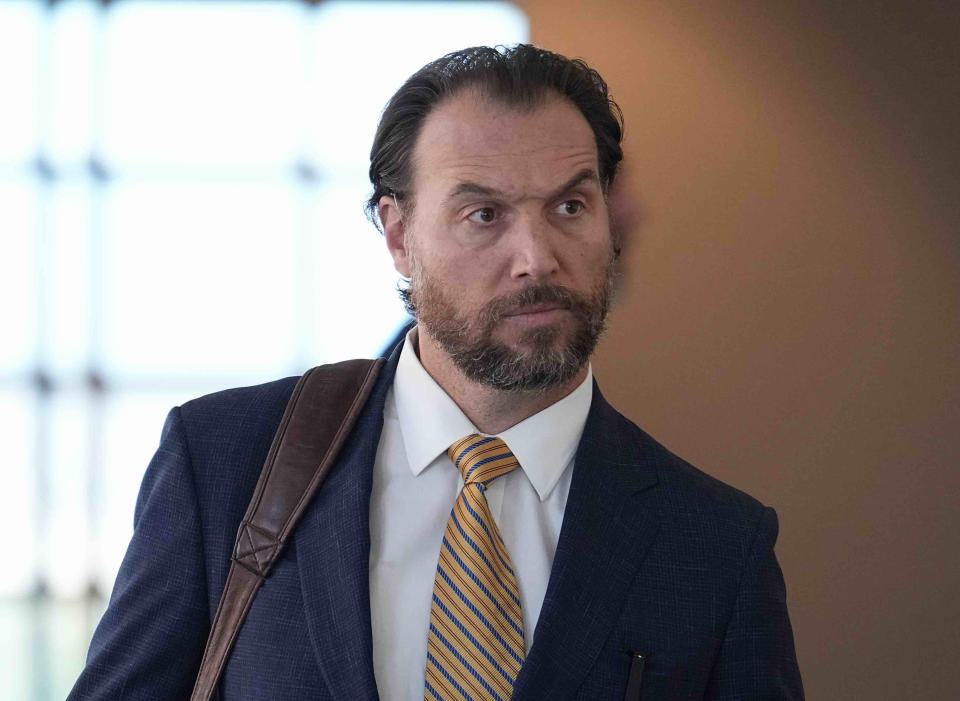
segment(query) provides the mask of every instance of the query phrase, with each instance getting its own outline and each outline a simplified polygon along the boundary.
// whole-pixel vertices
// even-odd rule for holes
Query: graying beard
[[[518,338],[520,345],[533,345],[533,351],[526,353],[512,350],[508,345],[491,340],[491,334],[505,305],[509,306],[512,301],[504,300],[485,309],[474,319],[482,330],[481,340],[471,343],[469,336],[471,323],[465,319],[439,318],[425,318],[418,313],[415,289],[424,290],[422,272],[415,258],[411,283],[419,282],[401,291],[401,296],[411,312],[450,357],[456,366],[472,381],[506,392],[536,392],[562,385],[572,379],[589,359],[606,325],[607,310],[613,286],[615,271],[612,257],[605,277],[589,302],[572,298],[569,291],[553,289],[541,290],[531,289],[520,295],[528,304],[543,301],[565,301],[575,310],[577,321],[575,334],[569,342],[553,348],[558,331],[548,328],[534,329]]]
[[[450,336],[441,339],[441,345],[459,369],[470,379],[481,384],[506,392],[536,392],[559,386],[571,380],[588,361],[605,326],[602,318],[586,327],[582,327],[570,342],[556,347],[551,347],[557,335],[553,329],[536,329],[520,341],[534,346],[534,350],[528,354],[513,350],[504,344],[489,340],[470,346],[453,341]],[[459,340],[464,338],[466,329],[462,325],[455,337]]]

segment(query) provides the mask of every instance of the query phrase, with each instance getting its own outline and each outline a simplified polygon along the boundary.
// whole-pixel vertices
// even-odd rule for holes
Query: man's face
[[[598,159],[594,136],[583,115],[567,100],[551,96],[532,111],[518,111],[466,91],[441,104],[427,117],[415,146],[413,162],[413,214],[382,206],[386,236],[399,273],[411,279],[409,292],[421,330],[446,352],[465,375],[476,382],[505,391],[541,390],[568,382],[585,365],[603,328],[613,273],[613,253],[606,205],[598,176]]]

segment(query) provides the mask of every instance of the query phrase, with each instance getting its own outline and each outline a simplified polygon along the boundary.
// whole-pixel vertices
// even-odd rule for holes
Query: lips
[[[557,310],[565,310],[569,308],[565,305],[554,303],[543,303],[532,305],[524,306],[508,312],[503,315],[506,317],[510,317],[528,315],[542,313]]]

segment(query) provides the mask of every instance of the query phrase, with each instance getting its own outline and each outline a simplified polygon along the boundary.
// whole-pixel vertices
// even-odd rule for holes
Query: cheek
[[[464,301],[481,297],[485,290],[496,289],[502,269],[495,254],[479,254],[475,252],[463,251],[455,251],[442,256],[437,261],[436,266],[437,274],[453,289],[462,290],[464,295],[469,295]]]
[[[462,309],[470,308],[480,293],[477,286],[477,271],[470,261],[447,256],[439,256],[425,260],[419,257],[416,262],[418,276],[422,282],[427,284],[448,303]]]
[[[578,281],[585,283],[589,283],[604,273],[608,269],[612,256],[612,244],[605,245],[598,243],[592,242],[583,245],[576,250],[569,260],[572,272]]]

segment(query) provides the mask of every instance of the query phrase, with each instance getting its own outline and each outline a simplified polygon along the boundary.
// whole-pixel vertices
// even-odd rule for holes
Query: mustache
[[[487,304],[482,315],[487,322],[493,322],[498,321],[508,314],[515,313],[520,309],[531,306],[548,304],[555,305],[568,309],[579,315],[589,310],[590,305],[583,296],[563,286],[543,283],[527,287],[515,293],[497,298]]]

